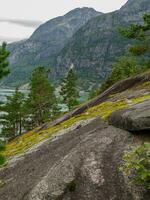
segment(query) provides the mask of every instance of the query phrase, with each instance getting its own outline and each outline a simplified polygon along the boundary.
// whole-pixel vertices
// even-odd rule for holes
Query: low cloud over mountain
[[[36,28],[42,23],[41,21],[31,20],[27,20],[13,19],[0,19],[0,24],[2,22],[6,22],[16,24],[22,26]]]

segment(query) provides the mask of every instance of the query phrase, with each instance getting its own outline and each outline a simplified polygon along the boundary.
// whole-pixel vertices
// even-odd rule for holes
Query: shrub
[[[0,165],[2,165],[6,162],[6,158],[2,155],[0,155]]]
[[[0,165],[3,165],[5,163],[6,159],[3,155],[0,154]],[[2,141],[0,141],[0,152],[5,150],[5,143]]]
[[[5,148],[5,142],[4,142],[0,140],[0,152],[5,150],[6,146]]]
[[[132,184],[144,186],[146,189],[150,189],[150,143],[145,143],[142,145],[132,149],[130,152],[126,152],[124,156],[123,157],[124,164],[120,167],[120,169],[124,174],[124,175],[128,176],[129,180],[130,183]]]

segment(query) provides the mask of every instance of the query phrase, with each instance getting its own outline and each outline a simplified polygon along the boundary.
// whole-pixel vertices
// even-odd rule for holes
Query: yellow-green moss
[[[38,133],[37,129],[31,131],[13,140],[6,145],[6,149],[3,153],[5,156],[10,157],[20,154],[26,151],[36,144],[49,138],[54,134],[55,134],[60,130],[65,129],[69,127],[76,122],[87,119],[95,117],[100,117],[105,120],[106,120],[111,113],[117,110],[130,107],[132,105],[130,104],[135,104],[141,102],[145,100],[150,99],[150,94],[145,94],[145,95],[131,99],[130,98],[131,101],[128,105],[128,101],[125,99],[118,101],[107,101],[95,106],[88,109],[83,113],[79,115],[73,117],[57,126],[51,126],[46,129],[39,132]]]
[[[142,102],[146,100],[150,99],[150,94],[146,94],[141,96],[140,96],[132,99],[132,103],[135,104]]]
[[[135,90],[146,89],[150,90],[150,81],[145,81],[147,82],[137,84],[137,85],[132,88],[131,89],[131,90]]]
[[[0,180],[0,188],[4,186],[5,184],[6,183],[2,180]]]

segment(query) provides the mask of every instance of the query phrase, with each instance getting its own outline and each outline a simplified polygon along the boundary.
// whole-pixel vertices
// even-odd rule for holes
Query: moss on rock
[[[109,116],[109,115],[115,111],[125,108],[128,108],[133,105],[140,102],[150,99],[150,93],[145,94],[129,100],[131,101],[127,101],[127,99],[121,99],[117,101],[108,100],[96,106],[92,107],[88,109],[83,113],[75,116],[60,124],[56,126],[51,126],[46,129],[45,129],[38,131],[38,129],[35,129],[26,133],[19,137],[11,141],[6,145],[6,149],[3,153],[4,156],[11,157],[25,152],[31,148],[35,145],[49,138],[53,135],[58,133],[58,131],[65,129],[66,129],[71,126],[75,123],[77,122],[95,117],[100,117],[106,121]]]

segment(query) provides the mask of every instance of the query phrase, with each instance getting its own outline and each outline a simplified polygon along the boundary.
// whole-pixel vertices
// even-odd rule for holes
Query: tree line
[[[125,28],[119,28],[119,32],[124,40],[124,38],[126,38],[132,41],[133,45],[128,45],[128,47],[124,55],[120,57],[113,63],[111,72],[106,79],[102,84],[97,90],[91,91],[90,97],[93,97],[101,93],[118,81],[138,74],[144,72],[149,69],[150,69],[150,14],[144,14],[143,19],[143,23],[141,24],[131,24],[129,27]]]
[[[61,112],[59,105],[63,103],[68,106],[68,110],[73,109],[78,103],[79,92],[78,92],[76,84],[77,78],[74,69],[70,68],[64,79],[62,79],[60,86],[60,98],[56,97],[55,91],[54,87],[49,80],[49,76],[50,70],[46,70],[46,68],[42,66],[35,68],[32,74],[29,81],[29,93],[27,96],[23,93],[17,87],[12,96],[7,96],[6,102],[1,102],[0,107],[1,114],[0,119],[0,123],[2,126],[2,130],[0,136],[4,138],[11,139],[16,137],[27,131],[35,128],[36,127],[40,126],[48,121],[53,120],[59,116]],[[9,73],[8,66],[9,64],[7,60],[9,53],[6,48],[6,44],[4,42],[0,48],[0,78],[1,78]]]

